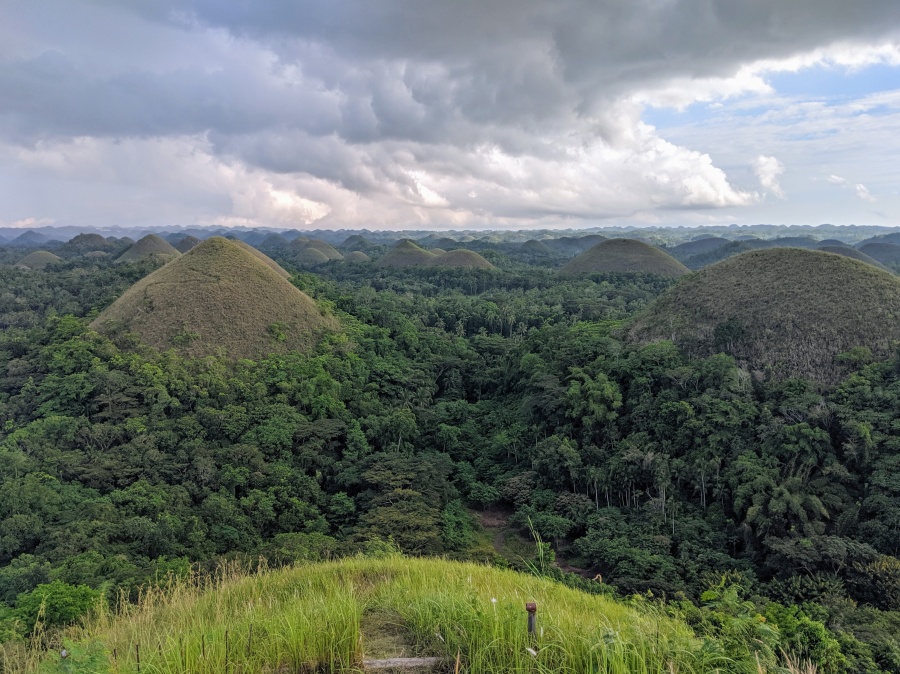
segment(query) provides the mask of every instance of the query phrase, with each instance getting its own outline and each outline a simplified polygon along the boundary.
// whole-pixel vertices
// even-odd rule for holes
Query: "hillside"
[[[370,257],[365,253],[361,251],[356,250],[350,252],[345,255],[343,259],[346,262],[366,262],[370,260]]]
[[[305,247],[317,250],[324,254],[329,260],[339,260],[343,258],[343,255],[336,249],[328,243],[321,240],[314,239],[306,243]]]
[[[183,254],[187,252],[200,243],[200,239],[192,235],[188,235],[180,238],[175,244],[173,244],[176,249]]]
[[[61,258],[47,251],[40,250],[31,253],[27,255],[18,262],[17,266],[35,270],[42,270],[49,264],[60,261]]]
[[[99,251],[108,253],[117,250],[121,250],[121,246],[109,241],[101,235],[94,233],[82,233],[77,235],[64,244],[59,250],[62,255],[72,257],[82,255],[91,252]]]
[[[236,238],[233,243],[250,253],[269,267],[284,279],[289,280],[290,278],[290,273],[288,272],[272,259],[256,248]]]
[[[179,251],[166,241],[160,237],[154,234],[149,234],[139,240],[126,250],[122,255],[117,258],[117,262],[134,262],[152,257],[167,258],[173,258],[182,255]]]
[[[655,247],[645,243],[631,239],[610,239],[599,243],[566,264],[560,269],[560,273],[566,275],[592,274],[613,272],[620,273],[644,273],[673,278],[688,273],[688,268],[671,256]]]
[[[405,239],[398,242],[386,253],[376,261],[376,265],[380,267],[402,267],[423,266],[435,257],[431,252],[427,251],[411,240]]]
[[[859,251],[885,265],[900,265],[900,245],[894,243],[882,242],[868,243],[858,247]]]
[[[521,245],[520,250],[522,252],[534,255],[552,255],[554,251],[544,242],[531,239],[525,242]]]
[[[681,259],[691,256],[711,252],[729,243],[729,240],[721,237],[708,237],[687,242],[671,247],[670,252]]]
[[[473,269],[496,269],[493,265],[481,255],[473,251],[465,249],[457,249],[452,251],[442,253],[437,255],[427,261],[426,265],[432,267],[447,267]]]
[[[886,268],[879,261],[861,251],[847,245],[835,245],[833,246],[820,246],[817,250],[830,253],[844,256],[864,262],[883,269]]]
[[[725,350],[750,367],[780,377],[801,376],[830,384],[844,373],[834,357],[855,347],[866,347],[879,356],[890,354],[893,342],[900,338],[900,281],[895,276],[857,260],[818,251],[785,248],[747,252],[707,268],[678,283],[636,319],[630,330],[631,337],[642,342],[669,338],[693,356],[708,355]]]
[[[295,255],[296,263],[307,266],[315,266],[329,262],[329,258],[321,251],[315,248],[303,248]]]
[[[417,672],[649,672],[713,673],[717,667],[705,652],[719,645],[698,640],[686,624],[666,617],[651,608],[633,608],[600,595],[589,595],[548,580],[476,564],[392,556],[385,558],[357,558],[246,575],[233,571],[220,574],[214,582],[195,585],[183,581],[167,591],[150,592],[139,607],[116,619],[97,620],[82,630],[72,630],[73,652],[87,661],[90,643],[101,644],[109,671],[137,671],[160,672],[357,672],[379,666],[374,660],[428,656],[444,661]],[[525,602],[536,602],[538,631],[532,638],[527,632]],[[83,665],[76,658],[69,666]]]
[[[159,349],[175,348],[186,355],[197,356],[212,354],[222,349],[232,358],[257,358],[268,353],[308,349],[324,330],[337,328],[336,321],[322,315],[313,301],[255,255],[239,244],[214,236],[136,283],[90,324],[96,330],[111,334],[124,330],[137,333],[144,342]]]

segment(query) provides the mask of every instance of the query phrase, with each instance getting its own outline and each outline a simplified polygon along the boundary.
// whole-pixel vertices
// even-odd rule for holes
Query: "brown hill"
[[[370,257],[365,253],[361,251],[352,251],[347,254],[343,258],[345,262],[365,262],[370,260]]]
[[[187,252],[200,243],[202,243],[200,239],[191,235],[180,238],[174,245],[177,250],[183,254]]]
[[[465,249],[457,249],[436,256],[426,262],[426,266],[433,267],[448,267],[472,269],[496,269],[493,265],[481,255],[473,251]]]
[[[130,288],[91,324],[92,328],[112,335],[123,330],[138,334],[143,342],[162,350],[173,348],[189,356],[203,356],[217,353],[221,348],[230,358],[257,358],[273,352],[310,349],[324,331],[338,327],[334,319],[322,315],[315,303],[246,248],[220,237],[213,237],[147,276]]]
[[[656,247],[633,239],[610,239],[599,243],[569,262],[560,269],[560,273],[566,275],[609,273],[644,273],[673,278],[686,274],[690,270],[674,258]]]
[[[317,239],[313,239],[308,242],[305,247],[315,249],[321,252],[330,260],[339,260],[343,258],[343,255],[327,242]]]
[[[100,251],[108,253],[112,251],[121,250],[120,246],[95,233],[82,233],[77,235],[61,246],[59,250],[62,255],[69,257],[79,256],[94,251]]]
[[[15,266],[35,270],[42,270],[52,263],[60,261],[61,258],[47,251],[39,250],[29,254],[20,260]]]
[[[414,242],[408,239],[404,239],[397,242],[390,250],[377,260],[376,265],[380,267],[401,267],[424,266],[435,256],[430,252],[422,248]]]
[[[170,258],[177,257],[181,255],[179,251],[166,241],[160,237],[154,234],[149,234],[139,240],[127,249],[117,260],[117,262],[133,262],[146,259],[151,257]]]
[[[718,263],[681,280],[635,320],[628,334],[639,341],[671,339],[691,356],[704,356],[724,350],[749,367],[779,377],[800,376],[826,383],[834,383],[845,372],[835,357],[856,347],[865,347],[878,356],[888,355],[900,336],[900,278],[868,264],[842,256],[787,247],[747,252]]]
[[[315,248],[302,248],[299,253],[296,254],[297,263],[306,266],[314,266],[326,263],[330,260],[323,252]]]
[[[234,239],[232,242],[253,255],[269,267],[284,279],[288,280],[291,278],[290,273],[269,257],[249,244],[239,239]]]

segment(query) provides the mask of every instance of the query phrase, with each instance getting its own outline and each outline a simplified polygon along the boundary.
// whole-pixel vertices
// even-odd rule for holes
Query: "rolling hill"
[[[401,267],[423,266],[427,264],[431,259],[435,257],[434,254],[422,248],[415,242],[405,239],[398,242],[386,253],[376,261],[376,265],[380,267]]]
[[[15,266],[36,270],[42,270],[49,264],[60,261],[61,258],[47,251],[39,250],[31,253],[27,255],[18,262]]]
[[[836,357],[856,347],[864,347],[880,357],[891,352],[900,336],[900,278],[868,264],[839,255],[790,247],[746,252],[709,267],[677,283],[635,320],[629,331],[630,338],[641,341],[671,339],[691,356],[703,356],[725,351],[750,368],[777,377],[803,376],[824,383],[834,383],[845,371]]]
[[[144,278],[130,288],[91,324],[94,329],[109,334],[125,331],[137,333],[143,342],[162,350],[174,348],[188,356],[215,355],[221,348],[230,358],[257,358],[273,352],[309,349],[325,330],[338,328],[335,320],[322,315],[315,303],[257,256],[239,244],[214,236]]]
[[[173,244],[176,249],[183,254],[190,250],[202,241],[198,238],[192,235],[188,235],[181,238],[174,244]]]
[[[437,255],[426,262],[426,266],[433,267],[447,267],[473,269],[496,269],[493,265],[481,255],[473,251],[465,249],[457,249],[452,251],[442,253]]]
[[[566,264],[560,269],[560,273],[566,275],[592,274],[613,272],[618,273],[644,273],[673,278],[688,273],[688,268],[671,256],[654,246],[631,239],[610,239],[599,243]]]
[[[126,250],[122,255],[117,258],[117,262],[134,262],[153,257],[164,258],[162,259],[178,257],[182,254],[179,251],[166,241],[160,237],[154,234],[148,234],[139,240]]]
[[[818,250],[829,253],[841,255],[867,263],[880,268],[886,268],[880,262],[859,250],[846,245],[836,245],[834,246],[820,246]]]
[[[857,248],[860,252],[886,265],[900,265],[900,245],[893,243],[885,242],[866,243]]]

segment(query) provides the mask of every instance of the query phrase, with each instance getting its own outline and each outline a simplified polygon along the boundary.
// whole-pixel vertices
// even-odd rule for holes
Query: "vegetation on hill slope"
[[[149,234],[136,242],[125,251],[117,260],[119,262],[134,262],[145,259],[149,257],[177,257],[181,255],[179,251],[169,243],[160,237],[154,234]]]
[[[667,617],[647,603],[630,607],[601,595],[591,595],[545,580],[511,571],[449,561],[394,557],[358,558],[245,575],[228,571],[200,586],[182,580],[167,589],[149,591],[137,607],[125,606],[123,616],[103,615],[81,630],[70,631],[69,644],[82,658],[69,664],[70,668],[87,662],[92,653],[103,652],[107,671],[168,673],[297,671],[360,672],[364,660],[385,647],[406,650],[391,655],[428,655],[445,658],[447,665],[434,670],[484,674],[507,674],[511,672],[617,672],[635,674],[658,672],[756,672],[775,665],[773,630],[747,619],[747,637],[766,637],[740,657],[726,655],[726,645],[713,638],[702,642],[684,622]],[[525,602],[535,602],[538,608],[538,633],[528,635]]]
[[[427,266],[438,267],[450,267],[472,269],[494,269],[495,267],[487,260],[482,256],[476,252],[464,249],[458,249],[441,253],[432,258],[427,261]]]
[[[271,258],[256,248],[238,239],[236,239],[231,242],[248,252],[261,261],[283,278],[290,281],[291,275],[287,271]]]
[[[180,238],[174,245],[177,250],[183,254],[190,250],[201,242],[199,238],[189,235]]]
[[[669,252],[680,259],[699,254],[708,253],[718,249],[729,243],[729,240],[721,237],[709,237],[687,242],[677,245],[669,249]]]
[[[818,250],[825,252],[844,256],[870,264],[879,268],[886,269],[879,261],[855,248],[845,245],[834,246],[820,246]]]
[[[343,259],[347,262],[365,262],[370,260],[370,257],[365,253],[361,251],[357,250],[353,250],[346,254]]]
[[[180,352],[195,356],[211,354],[223,349],[231,358],[250,358],[295,349],[306,350],[315,343],[325,329],[337,327],[335,321],[322,315],[315,303],[256,256],[236,243],[214,236],[138,282],[93,322],[94,329],[109,333],[124,331],[137,333],[143,342],[160,349],[176,348]]]
[[[699,356],[724,351],[752,367],[780,377],[800,376],[828,383],[838,380],[845,369],[836,358],[851,349],[862,348],[880,356],[890,353],[900,334],[900,280],[886,272],[851,258],[815,251],[787,248],[751,251],[709,267],[674,286],[636,320],[629,333],[637,340],[671,339],[688,353]]]
[[[561,274],[569,275],[610,273],[644,273],[673,278],[688,273],[688,268],[668,254],[651,245],[631,239],[610,239],[599,243],[566,264],[560,270]]]
[[[896,267],[900,264],[900,245],[894,243],[880,242],[868,243],[863,245],[858,248],[859,251],[883,264]]]
[[[48,265],[60,261],[60,257],[47,251],[40,250],[31,253],[22,258],[17,264],[21,267],[25,267],[29,269],[38,270],[44,269]]]
[[[339,260],[343,258],[343,255],[336,249],[328,243],[324,241],[316,239],[314,239],[305,244],[305,248],[309,248],[317,250],[321,252],[330,260]]]
[[[379,267],[394,267],[399,268],[426,265],[429,261],[435,257],[434,254],[422,248],[417,244],[410,240],[404,239],[395,244],[390,250],[379,258],[375,264]]]

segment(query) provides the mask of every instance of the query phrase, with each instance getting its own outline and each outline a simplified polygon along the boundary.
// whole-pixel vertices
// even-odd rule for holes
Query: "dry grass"
[[[473,251],[465,249],[457,249],[452,251],[442,253],[435,256],[427,261],[426,265],[433,267],[448,267],[472,269],[494,269],[495,267],[481,255]]]
[[[344,257],[341,253],[328,243],[321,240],[313,239],[306,244],[305,248],[318,250],[326,256],[330,260],[340,260]]]
[[[424,266],[435,257],[432,253],[422,248],[414,242],[408,239],[404,239],[395,244],[387,253],[377,260],[376,264],[380,267],[403,267]]]
[[[900,279],[871,265],[833,254],[800,249],[778,248],[744,253],[711,266],[679,282],[636,319],[629,331],[632,338],[643,341],[670,339],[692,355],[704,356],[724,350],[755,369],[767,371],[777,377],[800,376],[830,384],[844,373],[834,357],[855,347],[866,347],[877,355],[887,355],[900,337]]]
[[[560,273],[566,275],[609,273],[644,273],[673,278],[686,274],[690,271],[681,263],[663,251],[648,244],[631,239],[610,239],[599,243],[569,262],[560,269]]]
[[[220,349],[233,358],[257,358],[269,353],[309,349],[324,331],[337,328],[336,320],[322,315],[315,302],[244,247],[220,237],[214,237],[205,241],[180,258],[172,261],[135,284],[92,323],[94,329],[108,333],[124,330],[137,333],[143,342],[160,349],[175,348],[185,355],[200,356],[217,353]]]
[[[34,270],[42,270],[50,264],[61,260],[61,258],[47,251],[39,250],[29,254],[20,260],[16,266],[25,267]]]
[[[149,234],[139,240],[126,250],[117,260],[119,262],[135,262],[153,256],[177,257],[181,255],[179,251],[166,241],[160,237],[154,234]]]
[[[283,278],[289,280],[290,278],[290,274],[276,262],[256,248],[238,239],[230,241],[250,253],[269,267]]]
[[[370,257],[365,253],[361,251],[352,251],[344,256],[344,261],[351,262],[365,262],[370,260]]]

